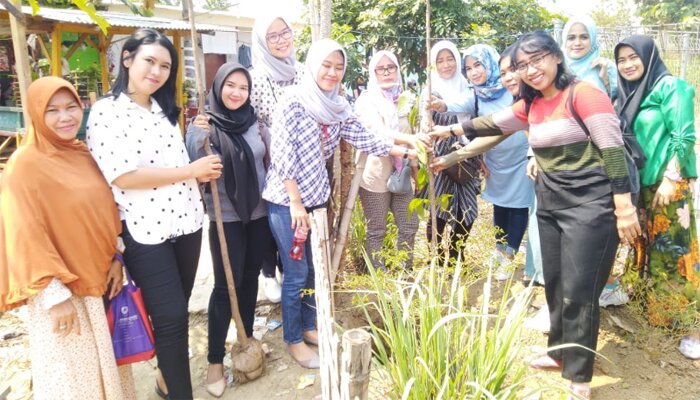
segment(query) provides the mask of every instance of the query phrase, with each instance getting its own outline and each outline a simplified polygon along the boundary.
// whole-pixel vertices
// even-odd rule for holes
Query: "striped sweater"
[[[528,114],[523,100],[518,101],[511,107],[487,116],[464,122],[463,128],[466,135],[486,136],[513,133],[525,129],[529,130],[529,141],[535,155],[539,168],[536,186],[538,208],[545,210],[564,209],[591,201],[611,193],[629,193],[631,188],[618,118],[606,94],[586,82],[576,84],[574,91],[573,106],[590,132],[590,137],[580,127],[566,106],[570,88],[566,88],[551,99],[537,98],[533,101]]]

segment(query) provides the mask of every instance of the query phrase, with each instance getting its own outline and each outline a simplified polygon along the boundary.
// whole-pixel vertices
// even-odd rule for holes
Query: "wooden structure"
[[[99,15],[106,19],[109,25],[106,36],[84,11],[69,9],[56,9],[42,6],[36,15],[32,15],[31,7],[24,6],[20,9],[23,16],[25,34],[36,34],[37,42],[43,56],[49,61],[51,74],[55,76],[62,76],[62,57],[69,58],[81,45],[86,44],[96,49],[99,53],[102,93],[108,92],[110,82],[107,61],[107,51],[115,35],[128,35],[141,28],[155,29],[171,37],[178,52],[179,64],[179,72],[176,82],[176,93],[180,94],[183,90],[184,58],[182,40],[189,35],[190,27],[187,21],[153,17],[144,17],[132,14],[116,12],[98,11]],[[17,30],[10,26],[11,13],[4,5],[0,4],[0,36],[13,34]],[[209,24],[196,24],[198,33],[209,32],[236,32],[236,28]],[[61,43],[61,36],[63,32],[79,34],[79,39],[63,54]],[[24,68],[18,68],[17,75],[25,74],[30,77],[30,71],[23,71]],[[178,105],[182,106],[182,96],[176,96]],[[50,42],[44,39],[46,34]],[[184,126],[181,116],[181,127]]]

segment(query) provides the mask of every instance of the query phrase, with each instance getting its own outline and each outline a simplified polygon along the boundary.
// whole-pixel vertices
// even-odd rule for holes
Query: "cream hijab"
[[[431,73],[431,90],[439,94],[446,103],[455,103],[461,100],[465,91],[469,89],[469,84],[465,77],[461,74],[462,66],[462,62],[460,54],[455,44],[449,41],[444,40],[435,44],[431,50],[431,65],[433,69]],[[441,78],[437,70],[436,63],[439,51],[446,49],[450,51],[455,59],[456,63],[456,68],[452,77],[448,79]]]
[[[344,59],[343,76],[347,67],[347,56],[343,48],[336,42],[330,39],[322,39],[313,43],[308,52],[306,62],[306,72],[299,85],[294,88],[296,96],[299,101],[313,118],[320,123],[327,125],[342,123],[352,116],[350,105],[343,97],[339,96],[339,88],[340,84],[328,92],[321,90],[316,81],[317,76],[323,62],[330,54],[336,51],[340,51]]]
[[[278,19],[282,20],[287,26],[291,28],[289,24],[283,17],[273,14],[266,14],[257,19],[253,27],[252,38],[252,61],[254,68],[264,71],[264,75],[268,77],[271,81],[280,82],[289,82],[294,80],[296,73],[295,63],[296,65],[295,51],[293,45],[292,46],[290,55],[286,58],[280,59],[271,54],[267,45],[267,31],[273,22]]]

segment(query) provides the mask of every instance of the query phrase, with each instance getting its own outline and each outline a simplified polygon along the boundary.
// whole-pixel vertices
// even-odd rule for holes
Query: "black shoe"
[[[163,399],[168,400],[170,399],[168,394],[164,393],[156,381],[155,388],[155,390],[154,388],[156,394]]]

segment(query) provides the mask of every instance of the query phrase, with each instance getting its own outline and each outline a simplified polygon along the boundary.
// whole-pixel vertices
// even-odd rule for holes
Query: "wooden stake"
[[[30,68],[27,50],[26,31],[26,26],[12,14],[9,14],[11,29],[12,40],[16,64],[16,72],[20,94],[20,100],[22,105],[28,105],[27,91],[28,87],[31,82]],[[27,111],[27,107],[23,107],[24,124],[25,128],[29,127],[31,123],[31,119]],[[19,0],[12,1],[17,9],[21,10],[21,4]]]
[[[354,329],[346,331],[343,335],[342,344],[343,349],[341,363],[341,400],[367,400],[369,393],[370,374],[372,350],[371,346],[372,340],[372,336],[366,331],[362,329]]]
[[[432,251],[437,252],[437,222],[436,211],[435,188],[435,177],[429,166],[433,159],[433,154],[428,154],[428,166],[425,166],[429,181],[429,197],[432,233],[431,238],[431,245]],[[431,47],[430,43],[431,31],[430,21],[431,17],[431,7],[430,0],[426,0],[426,18],[425,22],[426,30],[426,53],[428,70],[426,84],[427,97],[430,101],[432,95],[431,84],[431,77],[430,68],[432,68],[431,63]],[[432,112],[428,112],[428,131],[432,130],[433,123],[432,118]]]
[[[367,157],[366,153],[361,153],[360,157],[357,163],[345,205],[341,215],[341,219],[337,234],[337,238],[333,249],[331,269],[331,283],[334,283],[340,270],[341,261],[344,249],[347,239],[347,234],[351,220],[356,198],[359,191],[359,187],[365,166]]]

